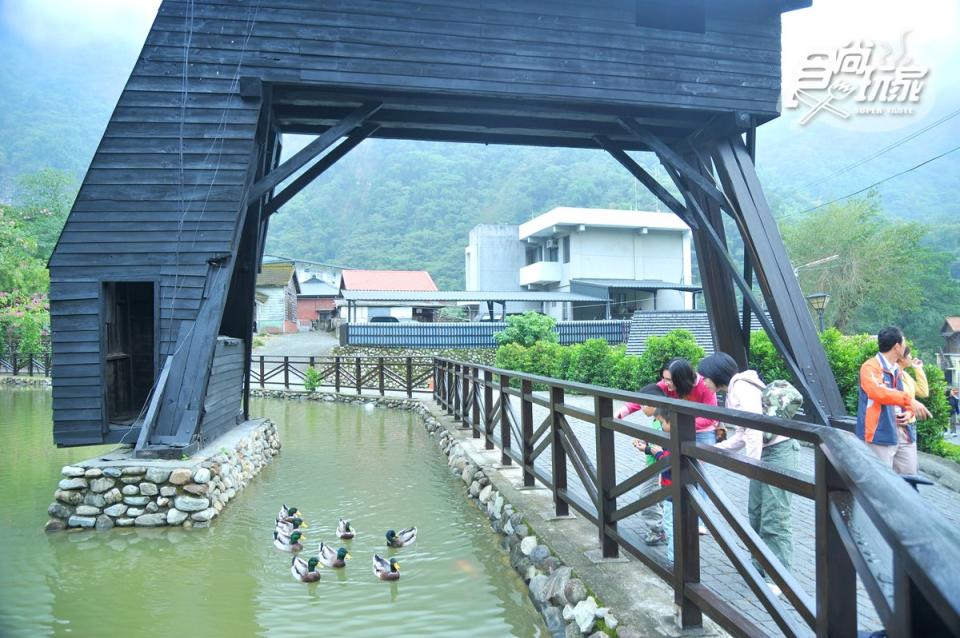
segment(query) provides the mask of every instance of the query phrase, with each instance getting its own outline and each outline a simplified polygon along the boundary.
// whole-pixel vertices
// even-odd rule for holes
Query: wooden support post
[[[265,386],[265,366],[264,355],[259,355],[259,366],[260,386],[262,390]]]
[[[686,490],[686,486],[696,484],[689,465],[695,461],[682,455],[683,442],[695,443],[695,417],[675,412],[671,422],[671,457],[672,495],[674,523],[674,593],[675,603],[680,609],[681,625],[684,629],[702,626],[702,612],[685,593],[688,586],[700,583],[700,544],[698,515],[692,504],[692,499]]]
[[[341,360],[340,356],[334,356],[334,371],[335,389],[336,393],[340,394],[341,384]]]
[[[533,487],[535,483],[535,477],[532,471],[533,461],[532,456],[534,443],[532,439],[534,431],[533,426],[533,403],[528,397],[532,396],[533,388],[531,380],[521,379],[521,454],[523,474],[523,487]]]
[[[815,536],[816,576],[816,633],[819,638],[857,635],[857,579],[854,566],[845,549],[842,538],[830,514],[830,492],[845,490],[842,480],[820,447],[815,449]]]
[[[472,379],[473,381],[471,403],[471,422],[474,434],[480,429],[481,425],[480,416],[481,418],[480,407],[480,375],[479,368],[475,366],[472,369]],[[485,421],[482,426],[486,428]]]
[[[454,373],[453,366],[448,362],[446,366],[446,382],[444,390],[444,394],[446,398],[445,404],[446,410],[448,415],[453,415],[454,411],[453,383]]]
[[[356,393],[357,395],[361,395],[362,377],[361,361],[359,356],[355,358],[355,371]]]
[[[283,360],[284,389],[289,389],[289,357],[284,355]]]
[[[465,429],[471,427],[469,416],[470,390],[470,367],[463,364],[460,368],[461,374],[460,397],[460,413],[461,427]]]
[[[602,426],[604,419],[613,417],[613,400],[606,397],[596,396],[594,400],[597,483],[599,540],[603,558],[615,558],[619,556],[618,544],[606,532],[608,526],[616,531],[617,523],[612,517],[616,510],[616,499],[611,496],[616,484],[616,462],[614,442],[614,431]]]
[[[384,368],[384,359],[382,356],[378,358],[378,384],[379,392],[380,396],[385,396]]]
[[[499,420],[501,443],[501,465],[509,465],[512,461],[507,453],[511,443],[511,436],[509,418],[509,408],[510,396],[508,392],[510,385],[510,377],[506,375],[500,375],[499,384],[500,411]],[[494,443],[492,435],[493,429],[493,423],[490,423],[487,429],[487,442],[485,449],[494,449]]]
[[[569,515],[569,504],[560,496],[560,491],[567,491],[567,461],[565,451],[561,442],[561,429],[559,420],[563,415],[556,409],[564,403],[564,389],[560,387],[550,387],[551,444],[553,493],[556,516],[560,517]]]
[[[406,393],[408,398],[412,398],[413,392],[412,367],[412,360],[409,356],[405,358],[405,371],[406,389]]]

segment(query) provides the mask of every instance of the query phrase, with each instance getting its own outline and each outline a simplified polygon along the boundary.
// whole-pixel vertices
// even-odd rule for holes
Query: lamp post
[[[824,311],[830,299],[830,295],[822,292],[819,292],[808,295],[806,298],[814,310],[818,313],[819,323],[819,330],[822,334],[824,330]]]

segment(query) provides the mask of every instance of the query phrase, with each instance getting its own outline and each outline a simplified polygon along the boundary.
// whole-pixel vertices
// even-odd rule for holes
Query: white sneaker
[[[702,524],[698,526],[698,531],[700,535],[707,535],[708,533],[708,529]]]

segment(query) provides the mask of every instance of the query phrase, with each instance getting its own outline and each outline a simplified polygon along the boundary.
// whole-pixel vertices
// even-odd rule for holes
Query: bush
[[[611,349],[609,361],[609,386],[628,391],[636,391],[640,389],[639,376],[640,361],[639,357],[626,354],[625,347],[620,347]]]
[[[784,362],[766,333],[762,329],[751,333],[748,363],[749,368],[755,370],[764,381],[768,383],[778,379],[791,380],[792,378]]]
[[[536,312],[527,312],[520,315],[516,315],[507,318],[507,329],[492,335],[498,346],[514,343],[528,347],[539,341],[555,342],[559,339],[554,331],[557,322],[552,318]]]
[[[638,388],[659,380],[659,373],[663,365],[672,358],[679,357],[688,359],[695,370],[705,351],[697,343],[692,333],[683,329],[675,329],[662,336],[652,336],[648,338],[644,352],[639,356],[638,377]]]
[[[820,340],[824,348],[828,362],[836,380],[847,411],[851,414],[856,414],[858,406],[859,388],[859,371],[864,361],[876,355],[878,351],[876,340],[873,336],[864,334],[852,335],[843,335],[835,328],[831,328],[820,334]]]
[[[304,379],[304,389],[306,392],[313,393],[319,387],[321,379],[321,375],[319,371],[311,365],[305,370]]]
[[[524,351],[523,371],[531,374],[555,378],[560,378],[560,372],[561,354],[564,348],[557,343],[538,341]]]
[[[513,370],[521,372],[526,372],[526,348],[520,344],[514,343],[510,343],[498,348],[496,352],[495,363],[495,367],[507,370]]]
[[[610,347],[605,339],[590,339],[581,344],[575,359],[571,359],[570,366],[567,371],[567,379],[575,382],[605,386],[609,385],[609,371],[608,367],[609,361]]]
[[[917,421],[917,428],[918,448],[923,451],[941,454],[946,451],[943,439],[944,432],[948,429],[950,408],[946,398],[947,385],[943,372],[936,365],[925,364],[924,369],[929,385],[929,397],[919,399],[931,412],[931,417],[923,421]]]
[[[14,346],[19,354],[39,354],[44,348],[44,342],[49,334],[50,321],[49,304],[45,294],[26,294],[17,292],[13,293],[0,291],[0,345],[0,349],[6,350],[7,346]]]

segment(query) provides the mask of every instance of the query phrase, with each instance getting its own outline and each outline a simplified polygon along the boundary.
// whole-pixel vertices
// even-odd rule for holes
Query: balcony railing
[[[560,262],[550,261],[540,261],[525,266],[520,269],[519,276],[519,281],[520,285],[538,285],[554,283],[558,283],[562,280],[561,273],[561,266]]]

